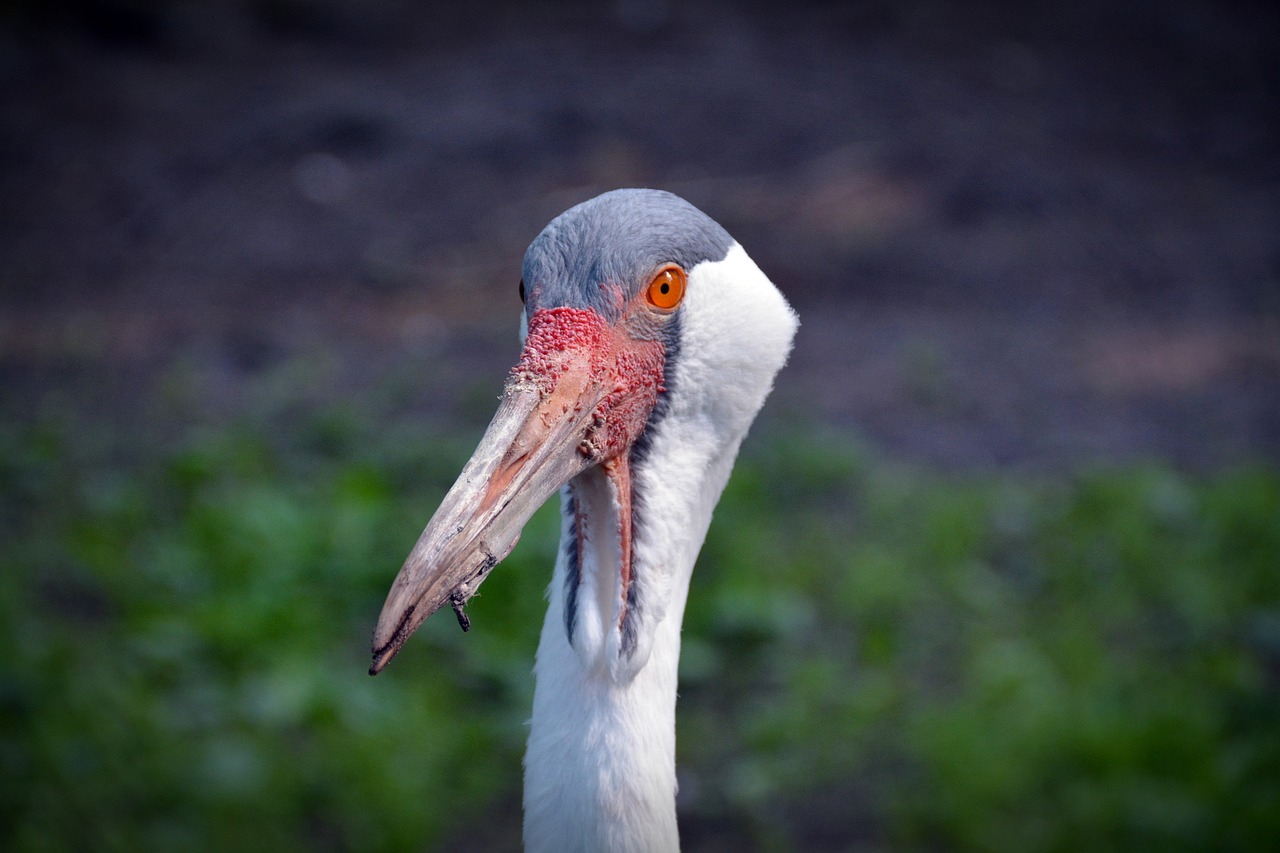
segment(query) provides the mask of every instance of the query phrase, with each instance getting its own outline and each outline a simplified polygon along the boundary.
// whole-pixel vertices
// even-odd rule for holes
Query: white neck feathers
[[[787,357],[798,322],[786,301],[736,243],[721,262],[704,262],[689,271],[689,288],[682,308],[680,345],[668,368],[668,408],[650,436],[650,450],[632,472],[636,499],[632,582],[638,584],[638,607],[627,615],[635,638],[632,651],[623,653],[614,609],[606,605],[620,594],[616,558],[601,536],[582,552],[576,629],[571,646],[564,617],[570,547],[576,547],[573,514],[564,512],[562,538],[535,666],[536,690],[525,767],[525,845],[527,851],[634,851],[644,853],[679,849],[675,812],[675,708],[681,624],[692,568],[740,445]],[[592,468],[562,492],[562,509],[573,500],[589,502],[587,516],[617,512],[602,474]]]

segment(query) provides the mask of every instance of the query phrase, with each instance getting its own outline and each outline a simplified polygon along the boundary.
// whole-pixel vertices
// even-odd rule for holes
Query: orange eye
[[[658,308],[666,310],[673,309],[679,305],[683,298],[686,286],[686,274],[682,268],[674,264],[669,264],[659,271],[650,284],[647,291],[647,296],[650,303]]]

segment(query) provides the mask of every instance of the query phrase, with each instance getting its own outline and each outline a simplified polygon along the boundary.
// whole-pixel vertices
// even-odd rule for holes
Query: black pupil
[[[664,281],[660,287],[660,292],[664,295],[668,294],[670,289],[670,285]]]

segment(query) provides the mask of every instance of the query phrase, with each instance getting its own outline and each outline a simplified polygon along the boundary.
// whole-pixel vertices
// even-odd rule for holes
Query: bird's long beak
[[[496,564],[509,554],[529,518],[558,489],[582,471],[625,450],[641,430],[661,386],[661,353],[652,342],[635,341],[607,326],[593,312],[556,309],[536,314],[531,320],[525,350],[506,386],[498,409],[476,451],[419,538],[392,585],[374,633],[371,675],[382,670],[418,626],[445,603],[452,604],[465,631],[469,623],[461,608]],[[565,338],[590,344],[563,345]],[[618,364],[628,365],[626,375],[619,375]],[[650,364],[647,369],[635,370],[634,364]]]
[[[469,627],[461,608],[495,565],[507,556],[517,542],[523,526],[548,497],[593,462],[577,449],[586,428],[574,410],[585,409],[587,421],[592,408],[554,394],[546,398],[537,388],[513,382],[508,383],[498,409],[475,452],[427,526],[394,581],[383,608],[374,636],[371,674],[376,674],[387,664],[417,627],[443,604],[452,603],[464,628]]]

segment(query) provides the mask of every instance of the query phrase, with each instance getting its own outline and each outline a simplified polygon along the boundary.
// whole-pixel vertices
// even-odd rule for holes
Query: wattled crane
[[[798,319],[781,294],[724,229],[692,205],[668,192],[620,189],[579,204],[554,219],[531,244],[524,258],[521,278],[523,352],[506,381],[499,407],[473,456],[423,532],[392,585],[374,635],[372,675],[381,670],[429,615],[449,603],[466,629],[465,603],[497,563],[507,556],[532,513],[558,489],[563,531],[535,664],[535,696],[525,761],[524,838],[528,852],[676,851],[675,712],[680,629],[693,566],[740,445],[789,354]]]

